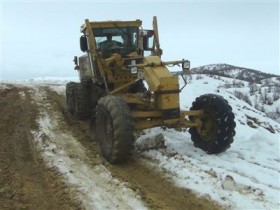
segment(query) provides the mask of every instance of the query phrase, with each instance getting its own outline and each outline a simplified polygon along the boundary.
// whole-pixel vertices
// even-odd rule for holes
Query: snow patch
[[[139,152],[151,166],[164,173],[170,178],[179,186],[190,189],[202,195],[209,197],[221,204],[228,209],[278,209],[280,205],[280,137],[280,124],[269,118],[262,112],[254,108],[245,102],[238,99],[234,96],[232,90],[220,88],[227,81],[233,81],[229,78],[223,78],[224,81],[216,79],[203,75],[204,79],[189,81],[188,86],[180,93],[180,103],[181,109],[189,109],[197,96],[210,93],[221,95],[227,100],[232,107],[236,123],[236,134],[230,149],[221,154],[215,155],[209,155],[199,149],[194,147],[190,134],[186,131],[179,132],[173,129],[163,129],[159,127],[145,130],[145,134],[138,138],[136,144],[140,148],[142,143],[145,148],[149,148],[149,144],[150,138],[154,138],[159,134],[163,134],[165,148],[144,150]],[[252,119],[256,119],[255,123],[255,127],[248,126],[248,116]],[[207,78],[207,84],[203,84]],[[151,143],[151,149],[154,143]]]
[[[42,153],[44,159],[50,168],[56,168],[62,175],[67,183],[69,183],[79,199],[82,203],[85,209],[146,209],[145,205],[142,203],[141,198],[136,192],[129,188],[127,183],[121,181],[113,177],[104,165],[91,165],[91,160],[86,154],[85,149],[71,134],[62,132],[56,128],[58,128],[58,121],[55,115],[51,116],[42,109],[40,115],[42,116],[38,119],[39,131],[33,132],[37,146]],[[42,104],[44,96],[37,89],[34,94],[37,101]],[[45,99],[44,103],[47,108],[46,100]]]

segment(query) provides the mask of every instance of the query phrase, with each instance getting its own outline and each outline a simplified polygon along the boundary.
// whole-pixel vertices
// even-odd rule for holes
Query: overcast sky
[[[158,17],[159,32],[164,61],[183,59],[190,59],[192,67],[216,63],[224,63],[251,68],[280,75],[279,64],[279,0],[265,0],[261,1],[255,0],[232,0],[164,1],[128,1],[58,1],[27,1],[1,0],[1,72],[0,79],[4,80],[17,79],[25,79],[43,76],[76,76],[78,72],[74,72],[73,56],[82,54],[79,47],[80,27],[86,18],[97,21],[108,20],[129,20],[142,19],[144,29],[151,29],[153,15]]]

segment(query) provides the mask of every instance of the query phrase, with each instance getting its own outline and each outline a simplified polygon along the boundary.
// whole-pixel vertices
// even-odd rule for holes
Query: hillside
[[[210,156],[201,151],[194,148],[191,141],[184,141],[191,138],[187,132],[178,132],[171,129],[165,131],[160,128],[151,129],[145,132],[147,134],[139,138],[140,142],[150,139],[150,136],[159,133],[164,135],[166,149],[148,151],[144,153],[146,157],[155,161],[154,166],[165,173],[180,186],[189,188],[208,196],[222,204],[227,209],[277,209],[277,206],[269,206],[275,202],[279,204],[279,185],[268,189],[267,186],[271,186],[279,180],[279,163],[280,157],[279,152],[280,144],[280,124],[267,117],[266,114],[256,109],[243,100],[241,100],[234,94],[238,89],[237,87],[225,88],[225,84],[232,83],[237,80],[229,78],[222,78],[218,79],[205,75],[200,75],[198,80],[195,76],[189,77],[188,84],[181,94],[181,108],[188,110],[197,96],[207,93],[220,94],[226,99],[232,107],[235,115],[235,120],[237,124],[235,140],[230,149],[220,155]],[[249,91],[249,87],[246,87],[247,83],[246,81],[243,88],[239,89],[243,92]],[[279,107],[280,103],[278,98],[277,105]],[[274,192],[277,197],[273,198]],[[269,161],[273,159],[274,163]]]
[[[252,82],[260,83],[262,80],[275,77],[276,78],[280,81],[280,76],[278,75],[271,74],[265,73],[261,71],[251,69],[242,67],[238,67],[233,65],[225,64],[209,64],[211,65],[199,66],[201,67],[192,68],[191,72],[194,74],[205,74],[214,75],[232,78],[245,81]]]
[[[270,118],[280,122],[280,76],[278,75],[269,74],[254,70],[246,68],[238,67],[226,64],[213,64],[199,67],[191,69],[192,74],[189,75],[189,80],[195,79],[196,80],[204,79],[202,75],[206,75],[211,78],[222,81],[219,87],[220,88],[226,89],[240,99],[246,102],[253,107],[260,111],[264,112]]]

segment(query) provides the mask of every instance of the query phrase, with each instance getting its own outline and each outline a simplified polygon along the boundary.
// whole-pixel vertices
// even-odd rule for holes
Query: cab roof
[[[140,27],[142,25],[142,21],[138,19],[134,20],[136,21],[98,21],[90,22],[91,28],[100,28],[117,27]],[[81,27],[80,31],[83,33],[85,33],[86,28],[86,24],[84,23]]]

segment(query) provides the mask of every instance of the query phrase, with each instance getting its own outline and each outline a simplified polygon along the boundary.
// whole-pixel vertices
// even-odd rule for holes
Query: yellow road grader
[[[186,60],[170,61],[165,62],[161,60],[162,50],[160,46],[157,18],[153,17],[153,29],[147,30],[142,28],[142,21],[137,19],[133,21],[98,21],[92,22],[87,19],[81,27],[80,48],[84,53],[81,57],[74,56],[75,69],[79,72],[80,82],[70,82],[66,84],[66,102],[68,111],[78,120],[90,120],[90,133],[99,143],[103,156],[112,164],[125,162],[130,156],[135,140],[134,131],[159,126],[171,128],[188,128],[195,146],[210,154],[220,153],[229,148],[235,134],[235,125],[232,109],[228,102],[220,96],[212,94],[207,94],[197,97],[189,111],[180,111],[179,94],[186,84],[186,76],[190,69],[190,62]],[[172,72],[166,67],[178,65],[182,68],[180,72]],[[182,76],[185,85],[180,88],[178,76]]]

